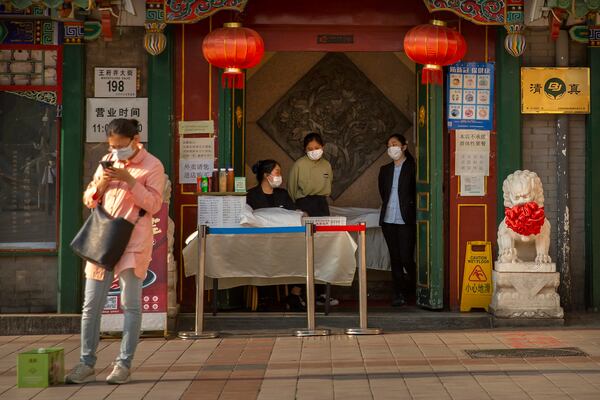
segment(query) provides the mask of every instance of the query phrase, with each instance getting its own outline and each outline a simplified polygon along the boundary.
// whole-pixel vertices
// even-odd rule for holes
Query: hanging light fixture
[[[225,23],[223,28],[216,29],[211,32],[205,37],[202,47],[203,55],[210,64],[216,67],[224,69],[223,76],[223,86],[231,88],[242,88],[244,84],[244,74],[243,70],[256,66],[260,61],[264,53],[264,42],[260,35],[254,30],[244,27],[239,23]]]
[[[463,58],[466,53],[467,47],[464,37],[457,31],[447,27],[445,22],[437,20],[432,20],[430,24],[417,25],[408,31],[404,39],[404,49],[408,57],[413,61],[424,66],[422,77],[422,84],[432,83],[441,85],[443,78],[442,67],[448,65],[454,64]]]

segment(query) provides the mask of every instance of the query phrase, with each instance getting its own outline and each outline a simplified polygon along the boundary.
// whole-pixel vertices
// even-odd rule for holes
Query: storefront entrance
[[[452,229],[449,222],[460,220],[461,202],[484,204],[482,217],[487,221],[495,219],[495,177],[487,181],[488,192],[485,199],[460,199],[453,187],[459,184],[451,169],[453,136],[445,129],[442,86],[420,85],[420,73],[403,52],[402,43],[405,34],[414,24],[426,23],[431,17],[423,3],[414,1],[401,6],[387,3],[375,11],[370,9],[369,18],[354,18],[361,13],[356,8],[337,6],[327,10],[311,5],[287,5],[257,2],[244,16],[243,24],[256,30],[265,40],[266,53],[260,65],[247,72],[245,89],[222,89],[218,70],[208,66],[198,51],[205,34],[229,20],[225,15],[215,16],[205,23],[182,26],[176,38],[176,116],[179,121],[213,119],[217,128],[217,167],[234,166],[237,175],[246,174],[249,188],[255,184],[250,168],[258,159],[273,158],[280,162],[286,176],[294,160],[302,154],[300,141],[307,131],[319,131],[329,143],[325,153],[334,167],[333,206],[379,208],[380,202],[377,186],[377,176],[380,166],[389,162],[385,153],[385,139],[392,132],[403,132],[417,161],[417,304],[428,309],[457,308],[460,299],[456,283],[460,283],[465,241],[489,239],[494,224],[462,224],[462,228]],[[176,185],[175,203],[177,231],[175,252],[181,251],[184,239],[195,229],[196,199],[193,185]],[[461,28],[470,46],[466,60],[489,60],[494,51],[484,27],[464,24]],[[184,311],[192,311],[195,297],[193,279],[185,278],[179,266],[179,301]],[[479,210],[470,206],[463,210],[462,219],[468,212]],[[175,157],[177,161],[178,138],[176,134]],[[344,75],[346,80],[335,79]]]

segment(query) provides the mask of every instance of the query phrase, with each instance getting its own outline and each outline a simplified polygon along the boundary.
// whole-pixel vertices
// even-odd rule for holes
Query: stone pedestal
[[[560,282],[560,275],[556,270],[556,265],[552,263],[536,264],[535,262],[505,263],[496,262],[492,273],[493,281],[493,294],[490,306],[491,313],[498,318],[509,318],[516,319],[520,318],[533,319],[562,319],[564,315],[557,290]]]

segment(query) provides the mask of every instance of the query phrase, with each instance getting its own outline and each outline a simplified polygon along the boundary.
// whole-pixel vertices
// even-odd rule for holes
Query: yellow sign
[[[469,311],[473,308],[484,308],[487,312],[492,296],[492,255],[490,242],[476,241],[468,241],[467,245],[463,278],[460,312]]]
[[[590,110],[590,83],[589,68],[545,68],[521,67],[521,112],[525,114],[588,114]]]

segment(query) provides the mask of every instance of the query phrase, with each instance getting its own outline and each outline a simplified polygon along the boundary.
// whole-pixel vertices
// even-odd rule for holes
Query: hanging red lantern
[[[422,75],[422,84],[432,83],[441,85],[443,77],[442,66],[450,65],[455,63],[462,59],[466,53],[467,47],[465,39],[460,33],[453,29],[447,28],[445,22],[437,20],[432,20],[430,24],[419,25],[408,31],[404,39],[404,49],[408,57],[413,61],[420,64],[424,64],[424,69]]]
[[[213,66],[224,69],[222,78],[224,87],[235,88],[242,88],[244,84],[244,80],[243,69],[251,68],[257,65],[260,61],[264,53],[264,42],[260,35],[255,31],[251,29],[242,27],[240,23],[225,23],[223,28],[216,29],[208,34],[203,41],[202,50],[205,58]]]

